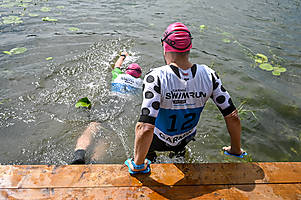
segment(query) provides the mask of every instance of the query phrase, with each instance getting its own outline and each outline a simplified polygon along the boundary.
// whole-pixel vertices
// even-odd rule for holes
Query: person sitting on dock
[[[125,59],[129,54],[126,52],[122,52],[120,56],[113,67],[112,74],[112,80],[111,91],[118,94],[123,94],[136,95],[141,93],[142,85],[143,82],[141,78],[142,70],[140,66],[136,63],[132,63],[126,68],[125,73],[120,69]],[[85,164],[85,156],[87,148],[90,146],[92,139],[93,134],[99,131],[101,127],[99,122],[91,122],[82,134],[78,139],[74,153],[74,158],[71,164]]]
[[[155,151],[169,151],[180,157],[185,155],[185,147],[190,141],[194,140],[196,133],[196,128],[202,111],[208,99],[212,99],[224,117],[227,128],[231,138],[231,145],[222,149],[229,154],[239,156],[245,155],[240,147],[241,125],[237,110],[233,103],[229,94],[222,84],[221,80],[215,71],[205,65],[193,64],[189,61],[189,54],[192,47],[192,40],[191,33],[185,25],[177,22],[168,26],[161,40],[164,52],[163,53],[166,65],[152,70],[145,76],[144,81],[143,98],[140,117],[136,125],[135,132],[134,158],[126,160],[125,163],[129,168],[130,174],[141,173],[148,173],[150,170],[150,160],[154,162],[157,156]]]

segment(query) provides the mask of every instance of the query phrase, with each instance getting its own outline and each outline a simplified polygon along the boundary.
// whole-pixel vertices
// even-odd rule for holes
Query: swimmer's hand
[[[130,55],[128,53],[124,51],[125,52],[121,52],[120,56],[123,56],[126,57]]]
[[[247,151],[246,153],[243,149],[240,149],[240,152],[236,152],[231,149],[231,146],[227,146],[229,147],[224,147],[222,148],[224,152],[224,154],[233,156],[237,157],[242,158],[246,155],[247,155]]]
[[[150,167],[151,161],[150,161],[147,159],[146,158],[144,163],[140,165],[136,165],[133,159],[127,159],[125,162],[125,163],[127,166],[129,170],[129,172],[131,175],[134,174],[142,173],[143,174],[149,173],[151,171]]]

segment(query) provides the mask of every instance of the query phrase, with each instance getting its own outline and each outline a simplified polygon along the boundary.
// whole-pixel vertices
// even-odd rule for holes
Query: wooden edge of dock
[[[132,176],[128,173],[128,169],[125,165],[115,164],[66,165],[59,166],[51,165],[0,165],[0,199],[240,199],[294,199],[301,200],[301,162],[275,162],[257,163],[211,163],[189,164],[151,164],[151,173]]]

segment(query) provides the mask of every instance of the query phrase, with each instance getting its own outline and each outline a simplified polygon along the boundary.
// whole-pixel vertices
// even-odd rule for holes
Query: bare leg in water
[[[98,140],[97,144],[96,144],[92,154],[91,159],[93,161],[97,161],[103,158],[106,151],[107,146],[103,140]]]
[[[78,138],[74,154],[74,158],[71,164],[85,164],[85,154],[87,149],[91,143],[93,136],[99,131],[100,127],[100,123],[96,122],[91,122],[80,137]]]

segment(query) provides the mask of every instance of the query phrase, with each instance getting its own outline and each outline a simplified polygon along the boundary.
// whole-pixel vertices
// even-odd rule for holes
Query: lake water
[[[70,162],[77,139],[90,121],[97,120],[103,124],[87,154],[92,156],[94,147],[99,147],[98,142],[102,142],[100,147],[105,150],[100,158],[91,159],[91,163],[121,163],[127,158],[133,156],[134,128],[140,112],[141,96],[127,98],[110,94],[111,68],[121,51],[126,50],[132,55],[124,63],[138,62],[143,68],[143,76],[150,69],[164,64],[160,39],[165,28],[171,23],[178,21],[185,23],[192,32],[193,40],[191,59],[192,63],[206,64],[217,71],[239,111],[242,123],[242,146],[249,154],[244,160],[224,156],[221,151],[222,146],[229,145],[229,138],[223,118],[211,100],[202,113],[195,142],[188,144],[189,153],[184,162],[237,162],[260,161],[301,161],[301,4],[300,0],[230,1],[212,0],[137,1],[73,0],[66,1],[50,0],[0,0],[0,164],[66,164]],[[81,97],[88,97],[92,103],[91,111],[75,108],[75,104]],[[163,154],[159,156],[162,162],[175,162]],[[26,48],[25,52],[11,50],[15,48]]]

